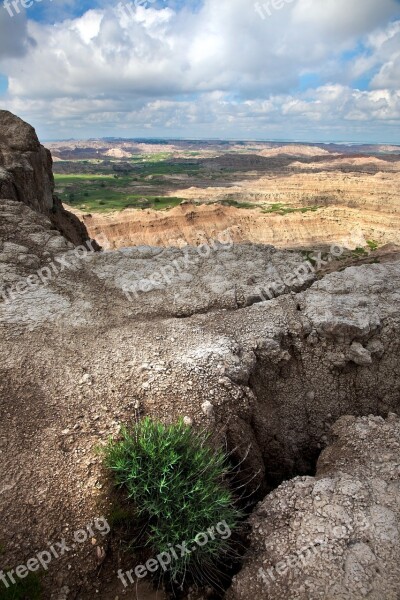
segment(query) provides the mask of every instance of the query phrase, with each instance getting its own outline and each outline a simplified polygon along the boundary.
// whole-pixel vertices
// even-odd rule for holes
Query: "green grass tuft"
[[[190,549],[195,546],[195,536],[225,521],[233,533],[240,521],[241,513],[235,506],[234,499],[226,481],[230,471],[223,451],[213,449],[206,434],[195,432],[181,420],[176,424],[166,426],[147,418],[129,429],[125,428],[121,433],[122,439],[118,441],[110,440],[105,450],[105,464],[112,472],[117,486],[121,487],[135,506],[139,522],[146,522],[146,533],[137,546],[151,551],[153,557],[185,541]],[[168,572],[171,580],[182,585],[188,575],[198,581],[212,581],[218,563],[231,558],[231,539],[223,539],[217,534],[214,540],[210,539],[206,545],[198,547],[190,554],[172,561]]]
[[[6,588],[2,582],[0,582],[0,600],[41,600],[42,597],[41,592],[41,584],[39,575],[35,573],[29,573],[27,577],[23,579],[17,579],[16,584],[10,584],[10,588]]]

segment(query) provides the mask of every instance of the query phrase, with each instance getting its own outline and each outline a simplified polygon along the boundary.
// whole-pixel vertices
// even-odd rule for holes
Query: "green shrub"
[[[186,541],[188,549],[196,546],[195,537],[224,521],[232,532],[240,522],[241,514],[235,504],[226,480],[229,473],[225,452],[211,448],[208,435],[195,432],[181,421],[176,424],[166,426],[147,418],[129,429],[122,429],[120,441],[110,440],[105,450],[105,464],[113,473],[115,482],[135,505],[139,521],[145,522],[146,536],[137,542],[141,548],[147,547],[155,556]],[[216,565],[230,559],[232,555],[231,539],[223,539],[218,534],[214,539],[209,539],[207,544],[198,547],[190,554],[171,561],[168,572],[172,581],[181,584],[189,573],[196,581],[206,582],[212,579],[210,573],[215,574]]]

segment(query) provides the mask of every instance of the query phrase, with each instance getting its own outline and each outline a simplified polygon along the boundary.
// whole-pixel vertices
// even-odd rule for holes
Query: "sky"
[[[331,142],[400,143],[400,0],[261,0],[258,4],[251,0],[135,0],[131,2],[108,0],[39,0],[0,0],[0,108],[10,110],[34,126],[42,140],[98,137],[287,140],[310,142]]]

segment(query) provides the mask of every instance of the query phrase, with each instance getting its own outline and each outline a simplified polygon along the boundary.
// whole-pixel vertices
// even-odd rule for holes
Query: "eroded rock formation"
[[[54,542],[111,511],[110,491],[95,448],[119,430],[119,426],[145,413],[169,422],[185,416],[225,437],[242,467],[250,491],[269,489],[289,476],[313,474],[318,453],[327,446],[330,428],[341,415],[386,415],[399,410],[400,387],[399,362],[400,259],[394,254],[386,263],[353,267],[317,280],[312,272],[299,281],[293,274],[304,272],[304,257],[299,253],[280,252],[270,247],[211,243],[207,251],[142,247],[97,254],[89,247],[77,249],[60,234],[41,209],[51,200],[47,195],[36,207],[13,196],[0,202],[0,271],[4,289],[0,302],[0,457],[2,478],[0,484],[0,520],[8,526],[0,535],[8,565],[19,565]],[[49,596],[66,587],[83,599],[96,597],[106,599],[116,597],[118,559],[107,551],[109,543],[98,536],[87,545],[77,546],[50,566],[44,582]],[[109,580],[96,580],[97,567],[107,556]],[[278,298],[259,297],[260,288],[265,289],[278,282]],[[393,426],[393,418],[386,424],[375,420],[377,437]],[[302,479],[288,486],[288,503]],[[114,582],[113,596],[105,591]],[[398,550],[397,538],[389,543]],[[26,176],[33,177],[29,163]],[[48,156],[40,151],[46,166]]]
[[[75,216],[64,209],[61,202],[54,194],[54,180],[52,170],[52,160],[50,152],[40,144],[34,129],[28,124],[8,111],[0,110],[0,199],[15,200],[25,204],[48,218],[56,228],[70,241],[76,244],[84,243],[89,238],[86,228]]]
[[[400,419],[394,413],[385,420],[378,417],[342,417],[332,428],[333,443],[319,457],[316,477],[298,477],[283,484],[260,503],[250,519],[252,528],[250,548],[242,570],[235,578],[226,600],[247,600],[251,598],[266,598],[275,600],[360,600],[366,598],[373,600],[397,600],[400,587],[400,564],[398,558],[400,535],[400,514],[399,495]]]

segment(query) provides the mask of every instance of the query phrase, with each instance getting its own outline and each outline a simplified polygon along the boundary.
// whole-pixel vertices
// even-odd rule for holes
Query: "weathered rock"
[[[358,342],[353,342],[348,353],[348,358],[356,364],[360,366],[369,366],[372,362],[372,358],[370,352],[365,348]]]
[[[23,121],[8,111],[0,110],[0,205],[4,199],[22,202],[48,218],[59,231],[70,241],[78,245],[85,242],[90,238],[86,228],[77,217],[64,209],[60,200],[54,194],[54,180],[52,170],[52,160],[50,152],[41,145],[32,126]]]
[[[119,430],[121,424],[136,418],[138,401],[141,413],[169,422],[185,416],[196,426],[211,427],[224,434],[238,461],[243,461],[244,481],[262,489],[266,482],[270,486],[296,474],[310,473],[332,423],[343,414],[385,414],[399,409],[399,354],[400,262],[366,266],[327,276],[301,293],[288,292],[275,299],[240,308],[235,300],[238,289],[248,293],[263,279],[267,266],[272,277],[299,266],[300,255],[247,245],[219,251],[189,264],[184,271],[190,278],[172,277],[169,283],[127,298],[122,288],[127,278],[139,279],[170,265],[179,251],[142,248],[95,254],[89,251],[81,259],[66,240],[64,252],[50,240],[62,239],[44,217],[15,201],[3,202],[0,220],[0,270],[11,289],[33,274],[22,257],[35,256],[42,268],[54,262],[60,269],[45,282],[0,304],[0,376],[0,404],[3,417],[0,426],[2,483],[0,515],[9,524],[3,537],[9,565],[19,564],[36,548],[45,548],[48,540],[59,539],[67,522],[71,532],[107,510],[110,501],[94,448]],[[50,586],[54,574],[65,567],[67,585],[72,589],[95,565],[78,552],[61,560],[48,576]],[[361,367],[350,361],[338,368],[332,364],[332,356],[346,356],[354,340],[371,350],[372,363]],[[213,420],[203,413],[202,406],[207,400],[213,407]],[[44,492],[27,504],[32,489]],[[214,287],[213,278],[222,286],[225,291],[221,296]],[[197,258],[196,249],[190,249],[190,256]],[[256,278],[249,282],[249,268]],[[64,268],[56,258],[71,265]],[[190,311],[190,318],[178,318]]]
[[[397,600],[400,587],[400,506],[399,502],[400,484],[400,419],[393,413],[386,421],[378,417],[343,417],[333,427],[334,442],[322,454],[319,460],[316,477],[299,477],[283,484],[262,501],[250,519],[252,528],[250,547],[242,570],[235,578],[226,596],[227,600],[247,600],[251,598],[267,598],[271,600],[308,600],[327,599],[360,600],[367,597],[373,600]]]

